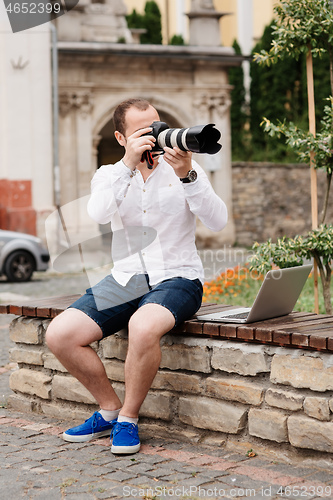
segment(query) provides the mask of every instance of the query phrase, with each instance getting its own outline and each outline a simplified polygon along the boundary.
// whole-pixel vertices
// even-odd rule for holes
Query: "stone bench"
[[[140,432],[155,436],[169,436],[209,444],[223,445],[245,451],[251,448],[257,450],[268,445],[271,450],[295,451],[300,454],[301,449],[316,450],[320,452],[333,452],[333,316],[294,312],[287,316],[247,325],[231,325],[202,322],[192,318],[162,338],[162,359],[160,368],[141,410],[140,417]],[[88,391],[66,371],[44,344],[45,332],[51,319],[73,302],[78,296],[50,298],[22,304],[0,305],[0,313],[17,315],[10,325],[10,336],[16,345],[11,352],[11,360],[18,364],[18,369],[11,374],[10,386],[14,393],[9,399],[10,407],[25,412],[40,412],[48,416],[77,420],[86,419],[98,406]],[[116,335],[92,344],[104,363],[108,375],[121,399],[124,394],[124,361],[127,349],[127,331],[120,331]],[[199,312],[215,312],[231,306],[204,304]]]

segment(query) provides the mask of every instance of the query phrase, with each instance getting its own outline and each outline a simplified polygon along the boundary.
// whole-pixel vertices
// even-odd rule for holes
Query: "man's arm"
[[[214,231],[220,231],[225,227],[228,217],[227,208],[224,202],[217,195],[213,189],[206,174],[200,166],[192,160],[192,153],[182,151],[178,148],[170,148],[166,147],[164,158],[172,167],[179,178],[184,178],[192,167],[197,171],[198,176],[196,181],[188,183],[183,183],[185,197],[191,211],[210,229]]]
[[[122,161],[120,161],[113,165],[103,165],[97,170],[91,182],[91,195],[87,207],[88,214],[92,219],[100,224],[104,224],[111,221],[112,217],[123,200],[128,190],[133,173]]]
[[[133,177],[135,169],[140,162],[141,157],[144,151],[151,150],[155,142],[155,137],[146,134],[152,130],[150,126],[134,132],[127,139],[117,132],[121,139],[121,143],[125,148],[125,154],[122,160],[113,165],[105,165],[99,168],[95,174],[91,182],[91,196],[87,208],[89,216],[95,221],[101,224],[110,222],[112,217],[117,210],[117,207],[121,204],[125,197]]]
[[[183,184],[186,200],[189,205],[191,212],[195,214],[202,222],[208,228],[213,231],[221,231],[226,226],[228,218],[227,208],[223,200],[216,194],[211,185],[207,176],[201,167],[197,164],[193,166],[197,172],[198,176],[196,181],[192,183]]]

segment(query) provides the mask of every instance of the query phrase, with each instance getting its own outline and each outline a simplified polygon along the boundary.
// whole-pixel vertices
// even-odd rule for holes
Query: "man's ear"
[[[117,141],[121,146],[125,147],[126,145],[126,140],[124,136],[120,132],[116,130],[114,133],[114,135]]]

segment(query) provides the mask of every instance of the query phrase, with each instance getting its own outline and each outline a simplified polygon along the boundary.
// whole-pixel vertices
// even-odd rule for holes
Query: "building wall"
[[[49,29],[47,25],[13,34],[2,2],[0,8],[0,119],[0,227],[4,229],[22,230],[32,234],[38,233],[46,213],[48,213],[53,204],[52,155],[51,75]]]
[[[217,10],[227,12],[231,12],[232,14],[221,19],[221,41],[223,45],[230,46],[236,38],[238,41],[241,35],[239,32],[239,21],[244,13],[243,8],[244,4],[251,4],[252,10],[252,16],[251,29],[253,38],[252,39],[252,47],[262,36],[265,26],[269,24],[273,18],[273,8],[276,3],[279,3],[275,0],[214,0],[214,4]],[[245,26],[247,20],[245,18]]]
[[[310,171],[308,165],[234,162],[232,166],[233,208],[236,236],[236,244],[244,246],[251,246],[255,240],[261,242],[270,238],[274,240],[285,235],[291,238],[297,234],[304,234],[311,229],[311,206],[310,183]],[[326,185],[326,173],[318,170],[318,200],[319,210],[322,210],[324,194]],[[331,202],[326,218],[327,223],[333,224],[333,206]]]

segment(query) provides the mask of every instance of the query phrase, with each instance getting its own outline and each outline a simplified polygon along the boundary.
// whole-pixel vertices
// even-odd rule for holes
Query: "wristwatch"
[[[189,170],[186,177],[184,178],[180,178],[180,181],[184,183],[189,183],[194,182],[197,178],[197,173],[194,169],[190,169],[192,170]]]

